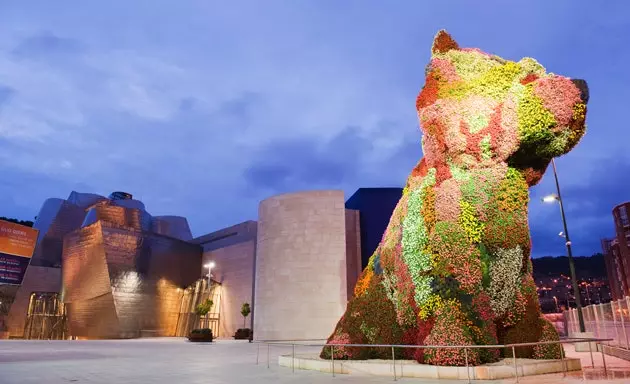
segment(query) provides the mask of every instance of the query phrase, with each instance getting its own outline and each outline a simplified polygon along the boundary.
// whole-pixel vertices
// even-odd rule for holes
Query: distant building
[[[622,299],[626,296],[630,296],[630,202],[625,202],[614,207],[612,212],[614,221],[615,231],[615,237],[610,239],[605,239],[601,240],[611,292],[614,300]]]
[[[563,274],[557,276],[551,276],[539,277],[535,280],[541,309],[545,313],[553,313],[568,308],[576,308],[575,296],[570,277]],[[582,306],[594,304],[608,303],[611,299],[611,295],[608,283],[606,279],[602,277],[596,277],[587,279],[579,279],[578,284],[580,292]]]
[[[392,214],[397,204],[402,196],[403,188],[359,188],[346,202],[345,207],[349,210],[355,210],[359,212],[360,230],[360,237],[362,269],[366,267],[371,256],[377,248],[388,225]]]

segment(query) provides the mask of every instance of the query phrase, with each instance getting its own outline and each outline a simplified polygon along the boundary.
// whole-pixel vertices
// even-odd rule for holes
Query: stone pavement
[[[34,341],[0,340],[0,384],[18,384],[106,383],[123,384],[148,383],[152,384],[241,383],[384,383],[393,382],[393,378],[364,376],[332,375],[319,372],[297,370],[293,374],[290,368],[279,367],[277,363],[279,354],[291,354],[291,347],[274,346],[270,348],[270,368],[267,368],[267,346],[260,345],[259,364],[255,365],[259,345],[241,341],[221,340],[211,344],[194,344],[180,338],[156,338],[152,339],[90,341]],[[577,383],[595,376],[601,371],[601,354],[595,354],[596,369],[586,369],[585,374],[575,374],[565,378],[560,374],[523,378],[520,383]],[[610,374],[616,374],[617,380],[597,380],[592,383],[615,383],[630,382],[630,363],[622,360],[607,356],[606,361]],[[463,383],[458,381],[403,379],[399,383]],[[586,353],[576,353],[567,346],[567,355],[582,358],[584,366],[590,365],[590,355]],[[314,347],[298,346],[295,353],[313,352]],[[514,379],[491,383],[514,383]]]

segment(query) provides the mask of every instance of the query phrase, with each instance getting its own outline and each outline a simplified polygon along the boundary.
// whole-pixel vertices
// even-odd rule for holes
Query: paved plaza
[[[258,366],[256,363],[259,345],[240,341],[220,340],[211,344],[190,343],[180,338],[156,338],[150,339],[94,341],[0,341],[0,384],[10,384],[113,383],[118,384],[147,383],[156,384],[237,383],[370,383],[390,383],[394,379],[390,377],[379,377],[338,375],[334,377],[330,374],[308,371],[297,371],[293,374],[290,368],[279,367],[277,363],[279,354],[291,354],[291,347],[270,347],[270,367],[267,369],[267,346],[260,346]],[[622,360],[606,356],[609,373],[614,372],[616,380],[596,380],[591,382],[606,383],[620,383],[630,381],[630,364]],[[575,373],[565,378],[560,374],[523,378],[520,383],[575,383],[584,381],[584,375]],[[587,378],[601,375],[601,354],[596,354],[596,370],[586,369]],[[583,366],[590,365],[589,353],[577,354],[567,345],[567,355],[582,358]],[[400,379],[401,383],[413,382],[432,383],[462,383],[462,381],[446,381],[411,379]],[[296,353],[314,352],[314,347],[297,346]],[[512,379],[492,383],[514,383]]]

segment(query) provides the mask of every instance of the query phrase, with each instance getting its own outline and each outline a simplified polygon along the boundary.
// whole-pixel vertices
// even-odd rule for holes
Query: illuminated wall
[[[257,222],[249,221],[243,223],[214,232],[193,240],[194,243],[199,244],[203,247],[203,264],[205,265],[211,261],[215,263],[212,273],[214,280],[221,284],[221,298],[219,311],[220,315],[218,338],[232,337],[239,328],[251,328],[252,315],[248,316],[245,322],[240,312],[243,303],[249,303],[253,309],[252,295],[253,291],[256,245]],[[206,268],[203,273],[208,273]]]
[[[153,331],[155,335],[174,335],[184,288],[195,282],[201,275],[201,246],[185,242],[193,237],[185,218],[174,216],[153,217],[146,211],[143,203],[132,199],[131,195],[113,196],[109,199],[99,195],[72,192],[67,199],[48,199],[43,206],[34,225],[40,232],[36,248],[30,265],[27,269],[23,283],[18,290],[7,320],[10,336],[23,336],[29,298],[32,292],[62,292],[67,308],[70,332],[73,336],[95,338],[137,337],[143,329]]]
[[[258,340],[295,339],[325,339],[343,312],[347,301],[346,267],[346,227],[343,191],[311,191],[274,196],[261,202],[259,208],[254,314],[254,338]]]
[[[63,258],[63,269],[64,301],[67,305],[70,333],[74,336],[93,338],[130,338],[140,336],[142,331],[153,331],[156,336],[173,336],[177,325],[183,289],[195,282],[201,275],[201,247],[164,236],[113,226],[110,222],[100,221],[72,233],[66,237]]]

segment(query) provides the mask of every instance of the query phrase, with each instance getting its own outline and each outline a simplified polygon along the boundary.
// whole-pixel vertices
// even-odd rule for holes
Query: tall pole
[[[574,295],[576,302],[580,332],[586,332],[582,310],[581,297],[578,285],[572,253],[571,244],[565,215],[563,205],[557,173],[554,159],[552,158],[551,162],[552,164],[558,198],[563,224],[566,243],[567,253],[569,264],[573,290],[574,290]]]

